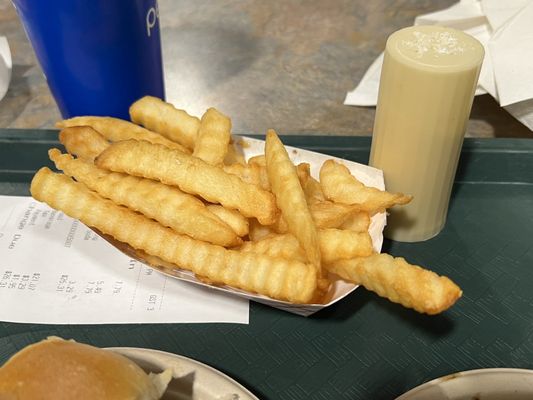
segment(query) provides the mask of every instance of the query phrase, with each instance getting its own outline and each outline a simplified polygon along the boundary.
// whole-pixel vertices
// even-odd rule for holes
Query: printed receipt
[[[0,196],[0,320],[13,322],[55,324],[153,323],[204,322],[248,323],[249,313],[249,304],[247,300],[171,278],[123,254],[81,223],[29,197]]]

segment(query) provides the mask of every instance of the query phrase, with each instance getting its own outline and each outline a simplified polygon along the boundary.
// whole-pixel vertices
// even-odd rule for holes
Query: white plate
[[[528,400],[533,399],[533,371],[524,369],[495,368],[493,369],[482,369],[460,372],[442,377],[428,382],[419,386],[400,396],[396,400],[476,400]]]
[[[121,354],[135,362],[147,372],[158,372],[171,367],[175,378],[171,382],[162,400],[260,400],[249,391],[231,378],[219,371],[211,367],[189,358],[157,350],[139,348],[118,347],[109,349]]]

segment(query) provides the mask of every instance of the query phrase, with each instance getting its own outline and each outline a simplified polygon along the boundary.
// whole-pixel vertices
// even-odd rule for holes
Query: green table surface
[[[129,346],[163,350],[193,358],[221,370],[241,383],[262,399],[391,399],[427,380],[462,370],[496,367],[533,368],[533,139],[465,139],[446,226],[438,236],[425,242],[409,244],[385,241],[383,250],[449,276],[463,288],[464,295],[453,308],[438,316],[425,316],[391,303],[361,288],[338,303],[308,318],[298,316],[251,302],[249,325],[223,324],[47,325],[0,323],[0,364],[22,347],[50,335],[58,335],[102,347]],[[0,130],[0,194],[25,195],[32,175],[38,167],[48,164],[46,150],[57,145],[57,131]],[[286,144],[300,147],[364,163],[368,160],[370,139],[363,137],[325,137],[292,136],[282,138]]]

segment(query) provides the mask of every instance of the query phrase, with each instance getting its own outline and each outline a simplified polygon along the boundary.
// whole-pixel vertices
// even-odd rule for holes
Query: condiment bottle
[[[484,54],[483,46],[474,38],[458,30],[437,26],[415,26],[396,31],[388,39],[384,56],[369,164],[383,170],[387,191],[414,195],[411,204],[391,209],[384,235],[388,238],[403,242],[413,242],[426,240],[438,234],[444,226],[454,178]]]

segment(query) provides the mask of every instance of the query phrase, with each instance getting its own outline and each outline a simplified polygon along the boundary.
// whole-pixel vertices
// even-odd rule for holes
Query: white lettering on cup
[[[157,18],[159,18],[159,11],[157,3],[156,2],[156,6],[149,9],[146,15],[146,21],[147,33],[148,37],[150,37],[152,28],[155,26]]]

